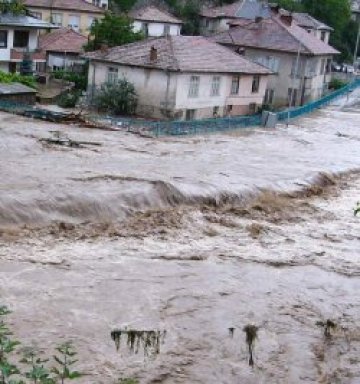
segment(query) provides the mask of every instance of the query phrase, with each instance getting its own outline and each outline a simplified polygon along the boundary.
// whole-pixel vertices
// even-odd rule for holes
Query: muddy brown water
[[[13,310],[10,320],[17,337],[27,343],[37,342],[47,350],[63,339],[73,339],[79,352],[79,368],[88,374],[82,381],[86,383],[114,383],[118,377],[137,377],[141,383],[329,383],[360,383],[360,291],[359,217],[354,217],[352,209],[360,198],[359,157],[360,128],[359,92],[349,98],[296,122],[287,128],[201,137],[146,139],[123,133],[98,131],[38,122],[0,113],[1,186],[0,191],[0,300]],[[112,329],[127,326],[132,328],[167,330],[166,339],[155,361],[127,353],[126,348],[117,352],[110,335]],[[38,139],[52,136],[56,130],[74,139],[100,142],[102,147],[66,148],[42,144]],[[254,351],[255,367],[249,367],[243,326],[254,323],[259,329]],[[318,322],[332,319],[338,326],[328,340]],[[235,329],[233,338],[229,334],[229,327]]]

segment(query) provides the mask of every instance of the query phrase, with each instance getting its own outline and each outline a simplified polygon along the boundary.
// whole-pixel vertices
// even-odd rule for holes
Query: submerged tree
[[[246,342],[248,346],[249,356],[249,365],[252,366],[254,365],[253,354],[253,350],[255,341],[257,337],[257,335],[258,327],[254,325],[249,324],[244,327],[243,330],[245,332],[246,336]]]
[[[160,347],[164,342],[166,331],[152,330],[140,330],[130,329],[124,328],[126,329],[116,329],[111,332],[111,337],[115,343],[117,351],[119,351],[121,347],[121,342],[122,336],[126,337],[126,346],[128,350],[131,354],[138,354],[141,347],[142,348],[144,356],[145,357],[158,355],[160,352]]]

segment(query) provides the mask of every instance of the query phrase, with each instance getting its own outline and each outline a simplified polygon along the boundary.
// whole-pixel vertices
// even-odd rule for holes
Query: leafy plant
[[[62,95],[58,98],[57,103],[60,107],[67,108],[74,108],[76,105],[78,101],[81,94],[81,91],[75,90],[73,90]]]
[[[344,81],[336,78],[332,78],[329,84],[329,89],[334,90],[340,89],[340,88],[344,87],[347,83]]]
[[[26,13],[26,9],[22,1],[16,0],[13,0],[9,1],[1,1],[0,6],[0,13],[11,13],[15,15],[19,15],[24,14]]]
[[[76,379],[82,376],[80,372],[73,370],[72,372],[71,367],[78,361],[74,358],[77,354],[71,342],[65,342],[56,348],[58,355],[54,355],[54,360],[58,363],[59,367],[52,367],[52,371],[60,380],[61,384],[64,384],[66,378],[71,380]]]
[[[257,337],[257,335],[258,327],[254,325],[251,324],[244,326],[243,331],[245,332],[246,336],[246,342],[248,346],[249,354],[249,365],[252,366],[254,365],[253,354],[253,350],[255,341]]]
[[[66,70],[61,70],[53,72],[52,75],[57,79],[61,79],[74,83],[76,89],[79,90],[86,90],[87,86],[88,77],[87,72],[87,68],[85,68],[84,71],[80,72],[73,72]]]
[[[118,384],[139,384],[138,380],[131,378],[123,378],[118,381]]]
[[[32,76],[25,76],[15,73],[7,73],[0,71],[0,83],[13,83],[15,82],[23,84],[33,88],[36,88],[36,82],[34,77]]]
[[[134,85],[128,81],[124,78],[119,80],[115,83],[107,83],[102,85],[97,91],[94,98],[94,103],[97,108],[101,110],[109,112],[115,114],[132,114],[135,112],[137,104],[137,96]]]

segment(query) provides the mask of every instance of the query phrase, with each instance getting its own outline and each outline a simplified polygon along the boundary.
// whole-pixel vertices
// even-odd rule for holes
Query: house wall
[[[210,74],[184,73],[178,75],[178,80],[176,98],[176,109],[179,115],[181,110],[182,117],[185,118],[187,108],[195,111],[195,118],[202,118],[213,117],[214,107],[219,107],[217,116],[234,115],[241,115],[250,113],[249,107],[252,102],[258,106],[262,105],[267,83],[267,76],[260,76],[259,92],[252,93],[252,87],[253,75],[240,75],[239,92],[237,95],[231,95],[231,90],[232,74]],[[194,75],[200,77],[199,89],[199,93],[197,97],[189,97],[190,78]],[[213,76],[220,76],[220,88],[218,96],[211,96]],[[226,107],[232,105],[232,110],[229,114]]]
[[[157,118],[172,118],[174,110],[176,93],[176,75],[172,72],[168,72],[155,69],[149,69],[111,64],[99,63],[91,62],[89,66],[89,81],[88,92],[90,97],[96,92],[96,88],[107,82],[108,76],[108,67],[118,68],[118,78],[124,77],[129,81],[134,84],[138,97],[138,104],[137,113],[140,115]]]
[[[104,63],[91,62],[89,68],[89,84],[88,93],[90,97],[94,95],[97,87],[107,82],[109,66],[118,68],[118,78],[124,77],[134,85],[139,97],[137,112],[140,115],[156,118],[168,118],[185,119],[187,109],[195,110],[195,118],[213,117],[214,107],[219,107],[218,116],[226,115],[228,105],[233,105],[232,115],[249,114],[249,105],[254,102],[258,106],[262,104],[267,82],[267,76],[261,76],[259,90],[256,94],[251,92],[253,76],[245,75],[241,77],[238,95],[230,95],[232,75],[228,74],[213,74],[221,76],[219,96],[211,96],[212,75],[208,74],[182,73],[170,72],[154,69],[148,69]],[[188,97],[191,75],[200,76],[199,96],[195,98]]]
[[[153,37],[163,36],[165,34],[164,31],[165,25],[169,25],[170,29],[169,34],[172,36],[180,35],[181,27],[181,25],[175,24],[148,22],[146,23],[142,21],[136,20],[133,23],[133,30],[136,32],[142,31],[145,23],[148,25],[148,36]]]
[[[321,73],[321,67],[322,59],[326,60],[331,58],[331,56],[317,56],[313,57],[305,56],[300,57],[298,75],[295,79],[292,73],[293,64],[296,60],[297,54],[250,48],[246,48],[244,56],[256,62],[269,57],[274,58],[277,63],[277,69],[273,67],[269,69],[274,70],[275,74],[269,77],[267,88],[274,91],[274,96],[272,104],[277,107],[286,106],[289,102],[289,88],[293,88],[297,90],[296,104],[299,105],[316,99],[322,96],[324,91],[329,83],[330,79],[325,73]]]
[[[228,30],[229,28],[228,22],[229,22],[233,19],[225,18],[212,18],[202,17],[200,24],[200,30],[201,34],[206,36],[209,35],[220,32]]]
[[[84,35],[88,35],[90,31],[91,22],[95,19],[99,19],[103,18],[103,14],[88,12],[82,12],[75,10],[59,10],[53,9],[52,12],[49,8],[33,7],[29,6],[28,9],[35,15],[40,19],[48,22],[52,22],[52,14],[62,14],[62,27],[68,27],[71,20],[71,16],[75,16],[79,18],[79,27],[73,29]]]
[[[0,27],[0,30],[6,30],[8,31],[7,42],[7,48],[0,48],[0,61],[4,61],[9,62],[11,59],[11,51],[14,47],[13,48],[14,42],[14,31],[17,30],[29,31],[29,38],[28,49],[31,51],[37,49],[38,45],[38,30],[36,29],[29,29],[18,27],[20,28],[6,28]],[[22,50],[26,50],[24,49],[22,48]]]
[[[47,61],[47,66],[51,68],[52,69],[54,69],[54,67],[62,68],[74,66],[72,65],[76,64],[84,64],[85,60],[80,58],[79,55],[74,54],[70,54],[56,53],[51,52],[48,54]]]
[[[84,1],[88,1],[87,2],[99,7],[106,9],[108,9],[108,0],[86,0]]]

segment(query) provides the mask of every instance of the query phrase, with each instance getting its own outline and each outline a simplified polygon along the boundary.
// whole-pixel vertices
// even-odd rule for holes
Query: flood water
[[[17,337],[27,343],[37,342],[47,350],[63,339],[73,339],[79,353],[79,368],[88,374],[81,382],[111,384],[121,377],[137,377],[141,383],[263,384],[282,383],[360,384],[360,217],[353,216],[353,209],[360,196],[360,90],[347,99],[342,99],[328,108],[273,130],[262,129],[201,137],[151,139],[124,133],[85,129],[36,121],[0,112],[0,302],[12,308],[11,323]],[[142,354],[132,355],[124,348],[117,352],[109,332],[126,326],[130,328],[166,330],[166,338],[156,359],[144,358]],[[38,140],[61,135],[76,140],[100,143],[79,148],[64,148]],[[259,327],[254,350],[254,368],[250,367],[243,329],[249,323]],[[319,323],[331,319],[337,326],[328,339]],[[231,338],[229,328],[235,328]]]

